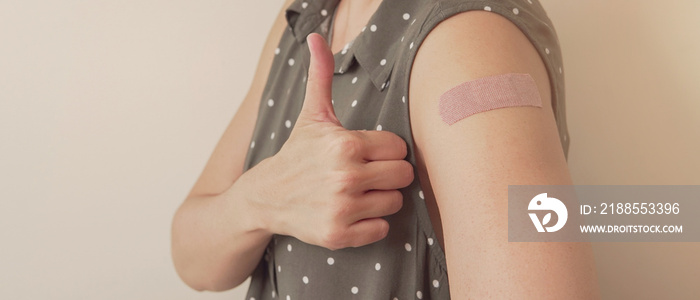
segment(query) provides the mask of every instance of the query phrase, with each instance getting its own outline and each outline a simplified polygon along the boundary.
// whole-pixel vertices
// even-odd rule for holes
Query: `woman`
[[[487,1],[455,0],[288,0],[268,37],[251,89],[216,148],[208,164],[173,220],[173,260],[181,278],[196,290],[225,290],[235,287],[252,275],[248,299],[418,299],[517,298],[588,299],[598,297],[590,245],[561,243],[507,243],[507,187],[516,184],[572,184],[565,161],[569,143],[565,120],[561,56],[554,31],[541,6],[535,0]],[[497,94],[507,86],[498,84],[500,79],[524,75],[537,96],[533,103],[494,104],[484,86],[497,86]],[[473,98],[476,93],[462,93],[467,86],[486,96]]]

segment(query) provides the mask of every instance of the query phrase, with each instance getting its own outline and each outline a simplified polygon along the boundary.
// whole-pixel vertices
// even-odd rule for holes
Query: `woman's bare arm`
[[[172,232],[172,256],[179,276],[194,289],[219,291],[235,287],[247,278],[258,263],[273,234],[289,235],[308,243],[332,249],[361,246],[383,239],[388,231],[388,223],[381,217],[395,213],[402,207],[402,195],[397,189],[408,186],[413,180],[413,167],[404,159],[407,152],[405,142],[395,134],[385,131],[353,131],[344,129],[336,117],[332,106],[333,56],[327,44],[319,34],[311,34],[306,40],[312,54],[303,106],[288,139],[277,154],[263,160],[254,167],[241,174],[242,165],[253,129],[260,89],[268,74],[257,75],[253,87],[219,143],[199,180],[174,217]],[[278,30],[285,19],[278,19],[262,57],[272,54],[272,41],[279,40]],[[261,68],[269,69],[269,62],[262,60]]]
[[[451,17],[434,28],[418,51],[410,80],[411,118],[419,158],[426,166],[441,215],[452,298],[458,299],[593,299],[599,297],[591,248],[587,243],[509,243],[507,231],[508,185],[567,185],[572,183],[559,139],[551,105],[550,86],[544,65],[536,50],[520,30],[508,20],[496,14],[485,12],[466,12]],[[441,94],[460,83],[479,78],[506,73],[528,73],[534,78],[542,98],[542,107],[513,107],[497,109],[476,114],[448,126],[440,117],[437,104]]]
[[[226,201],[238,198],[232,186],[242,174],[244,161],[257,117],[258,106],[274,55],[274,51],[287,25],[284,12],[293,0],[286,0],[277,16],[266,41],[251,85],[241,105],[222,136],[199,178],[184,202],[178,210],[172,224],[172,256],[177,271],[183,281],[196,290],[224,290],[237,286],[247,278],[256,265],[270,237],[269,235],[250,230],[254,227],[247,218],[246,209],[238,206],[245,204],[245,201]]]

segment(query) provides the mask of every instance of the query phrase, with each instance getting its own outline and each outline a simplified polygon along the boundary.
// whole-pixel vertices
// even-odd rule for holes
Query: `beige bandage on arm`
[[[529,106],[542,107],[542,101],[536,84],[532,77],[528,74],[514,74],[513,73],[480,78],[462,83],[452,88],[440,96],[439,107],[439,113],[443,121],[450,125],[455,123],[460,120],[477,113],[500,108],[518,106]]]

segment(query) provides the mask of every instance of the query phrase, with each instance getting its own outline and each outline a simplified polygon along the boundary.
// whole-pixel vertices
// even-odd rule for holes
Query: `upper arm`
[[[244,161],[248,150],[248,143],[252,137],[257,117],[259,103],[272,63],[276,47],[287,25],[285,17],[285,10],[294,0],[286,0],[278,14],[265,42],[255,73],[253,81],[244,99],[220,139],[199,178],[189,193],[188,198],[195,196],[219,194],[227,189],[243,172]]]
[[[589,299],[597,294],[593,262],[589,245],[564,243],[509,243],[507,235],[507,185],[572,185],[559,137],[552,107],[548,75],[541,59],[532,44],[514,24],[497,14],[477,11],[457,14],[440,23],[432,30],[418,50],[411,73],[410,88],[410,114],[418,161],[425,166],[441,216],[452,297],[458,298],[541,298],[545,296],[558,299],[579,297]],[[450,125],[441,120],[438,109],[438,100],[443,93],[460,83],[483,77],[509,73],[528,73],[535,80],[542,99],[542,107],[529,106],[501,108],[475,114]]]

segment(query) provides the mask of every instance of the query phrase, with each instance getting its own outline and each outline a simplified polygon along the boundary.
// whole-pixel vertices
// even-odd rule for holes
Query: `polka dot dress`
[[[563,69],[559,45],[552,26],[538,0],[384,0],[359,35],[334,55],[335,63],[332,97],[336,114],[344,127],[351,130],[381,130],[395,133],[404,139],[408,146],[407,161],[416,165],[413,140],[410,129],[408,83],[411,67],[417,51],[425,38],[438,23],[458,13],[472,10],[487,11],[503,16],[519,27],[539,51],[550,76],[553,108],[565,155],[570,141],[565,118]],[[449,281],[444,252],[433,230],[421,186],[416,173],[414,182],[403,190],[404,205],[398,213],[385,217],[391,228],[386,239],[366,246],[333,251],[304,243],[291,236],[274,235],[252,276],[247,299],[449,299]],[[310,55],[304,38],[313,31],[327,37],[331,34],[332,22],[339,0],[297,0],[286,9],[287,28],[273,53],[273,62],[260,104],[257,122],[243,169],[248,170],[264,159],[276,154],[288,138],[303,103]]]

